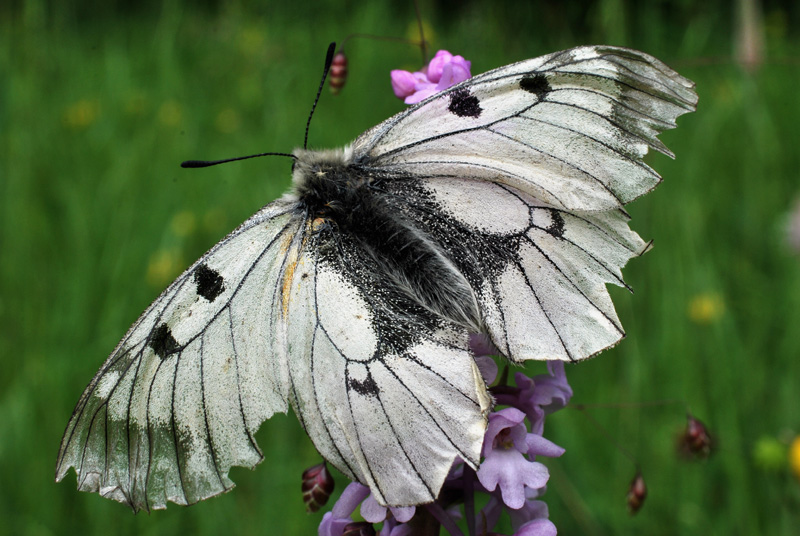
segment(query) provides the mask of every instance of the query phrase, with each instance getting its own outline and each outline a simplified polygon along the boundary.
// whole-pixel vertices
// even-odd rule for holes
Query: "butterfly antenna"
[[[213,161],[188,160],[181,163],[181,168],[198,168],[207,167],[229,162],[253,158],[272,155],[285,156],[296,159],[295,155],[286,153],[268,152],[264,153]]]
[[[329,46],[327,53],[323,75],[310,113],[308,119],[305,132],[304,149],[306,149],[310,124],[314,112],[319,99],[332,62],[336,46],[335,42],[332,42]]]

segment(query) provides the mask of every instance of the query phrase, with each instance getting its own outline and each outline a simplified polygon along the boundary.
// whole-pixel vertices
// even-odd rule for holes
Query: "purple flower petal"
[[[405,98],[413,94],[415,90],[415,87],[418,82],[417,78],[411,72],[403,70],[391,70],[391,82],[394,93],[399,98]]]
[[[531,379],[523,373],[515,373],[516,385],[520,390],[514,405],[526,413],[531,424],[531,431],[536,434],[541,435],[543,431],[545,415],[562,408],[568,403],[572,395],[572,390],[567,382],[563,362],[549,360],[548,365],[551,374],[538,375]]]
[[[567,382],[564,362],[560,361],[549,361],[547,364],[550,375],[537,375],[533,379],[537,392],[535,396],[538,404],[544,408],[546,414],[550,414],[566,406],[574,393]]]
[[[536,490],[528,488],[526,492],[527,499],[523,507],[517,510],[509,510],[512,524],[512,528],[516,531],[531,520],[538,519],[547,519],[549,516],[548,508],[545,502],[537,500],[531,499],[531,496],[535,497],[540,495],[540,491],[544,489]]]
[[[453,56],[452,54],[445,50],[439,50],[429,63],[426,72],[428,80],[434,83],[438,83],[442,75],[444,66],[452,60]]]
[[[500,351],[496,348],[487,335],[476,333],[469,334],[469,343],[470,349],[475,356],[494,355],[500,354]]]
[[[520,509],[525,504],[525,486],[532,488],[539,488],[544,486],[549,478],[549,473],[546,467],[540,463],[527,460],[519,451],[511,449],[507,450],[494,449],[481,464],[477,473],[478,479],[487,490],[494,491],[499,485],[503,501],[509,508]]]
[[[466,78],[463,78],[457,81],[460,82],[471,77],[471,61],[465,60],[461,55],[454,56],[451,63],[459,72],[466,72]]]
[[[369,496],[370,492],[368,487],[354,481],[346,487],[339,499],[334,506],[332,510],[333,517],[342,518],[348,517],[353,513],[360,503]]]
[[[397,97],[403,99],[406,104],[414,104],[423,100],[434,94],[471,77],[470,70],[472,64],[461,56],[454,56],[447,51],[441,49],[425,68],[420,71],[412,73],[402,70],[391,70],[391,78],[393,90]]]
[[[494,359],[487,355],[477,355],[474,359],[477,366],[486,384],[490,384],[493,383],[497,376],[498,371],[498,367]]]
[[[384,523],[379,536],[412,536],[412,529],[409,525],[405,524],[398,524],[395,520],[390,518]]]
[[[415,93],[406,98],[404,101],[407,104],[414,104],[423,100],[437,93],[435,86],[435,84],[429,83],[417,83]]]
[[[523,422],[526,415],[516,408],[505,408],[499,411],[489,414],[489,422],[484,436],[483,451],[483,455],[488,458],[491,452],[499,448],[506,449],[509,444],[513,444],[514,448],[520,452],[525,452],[529,449],[526,442],[527,430]],[[497,445],[498,441],[504,445]]]
[[[436,86],[437,90],[441,91],[470,78],[471,77],[470,68],[470,63],[460,56],[454,56],[452,61],[444,65],[440,79]]]
[[[514,533],[514,536],[557,536],[557,531],[556,527],[552,522],[547,519],[536,519],[523,525],[518,531]]]
[[[387,508],[378,503],[371,494],[361,503],[360,513],[365,520],[371,523],[379,523],[384,521],[387,516]]]
[[[402,523],[408,522],[414,515],[416,510],[416,506],[411,506],[407,507],[390,507],[391,512],[394,517],[398,521]]]
[[[543,428],[545,414],[539,404],[538,391],[532,379],[522,373],[515,373],[515,381],[519,391],[514,406],[525,412],[531,424],[531,432],[541,435]]]
[[[353,522],[353,521],[349,516],[344,518],[335,518],[332,512],[326,512],[323,517],[318,529],[318,536],[342,536],[344,527]]]
[[[528,434],[526,438],[527,448],[528,446],[527,454],[530,456],[535,456],[539,455],[549,457],[560,457],[566,450],[547,439],[539,435],[533,434]]]
[[[393,517],[402,523],[409,521],[414,515],[416,507],[412,506],[408,507],[392,507],[388,508],[381,505],[377,502],[371,494],[367,498],[362,501],[360,511],[363,518],[370,523],[380,523],[387,519],[389,509]]]

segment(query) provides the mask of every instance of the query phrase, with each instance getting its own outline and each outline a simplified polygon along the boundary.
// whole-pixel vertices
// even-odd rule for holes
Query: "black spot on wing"
[[[194,271],[194,281],[196,285],[197,294],[212,302],[224,291],[224,279],[218,272],[210,268],[206,264],[202,264]]]
[[[542,73],[532,75],[527,75],[522,78],[520,82],[520,88],[527,92],[535,94],[539,101],[543,100],[545,97],[552,89],[546,78]]]
[[[449,111],[460,117],[479,117],[482,112],[478,98],[473,95],[466,89],[460,89],[450,93],[450,103],[448,107]]]
[[[563,236],[565,229],[565,222],[562,215],[556,210],[551,210],[552,224],[545,230],[551,235],[559,238]]]
[[[150,348],[162,359],[164,359],[169,355],[179,350],[179,346],[166,323],[162,323],[152,331],[149,344]]]
[[[371,373],[368,373],[365,379],[360,381],[349,376],[348,383],[348,387],[359,394],[365,396],[373,396],[377,397],[379,394],[379,388],[373,378]]]

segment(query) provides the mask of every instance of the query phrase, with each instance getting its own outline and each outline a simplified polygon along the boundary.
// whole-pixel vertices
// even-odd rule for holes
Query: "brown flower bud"
[[[340,51],[334,57],[331,64],[329,74],[329,86],[332,94],[337,95],[345,85],[348,72],[348,60],[344,53]]]
[[[637,472],[636,476],[632,481],[626,498],[629,511],[632,515],[637,513],[641,508],[647,495],[647,488],[643,478],[641,472]]]
[[[694,417],[689,413],[687,416],[687,426],[680,438],[679,447],[680,452],[688,457],[708,458],[711,453],[713,445],[713,441],[706,426],[699,420]]]
[[[326,504],[334,489],[334,480],[329,472],[324,462],[304,470],[302,477],[302,486],[303,500],[309,513],[312,513],[317,511]]]

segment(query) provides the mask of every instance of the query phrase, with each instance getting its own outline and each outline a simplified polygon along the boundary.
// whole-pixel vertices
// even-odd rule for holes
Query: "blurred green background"
[[[53,484],[54,463],[61,435],[81,391],[130,324],[174,276],[239,223],[288,187],[291,163],[281,158],[264,158],[203,170],[181,170],[178,162],[189,158],[214,159],[266,151],[290,151],[300,144],[328,43],[354,33],[414,37],[416,24],[411,2],[81,1],[10,0],[0,7],[0,534],[315,534],[321,515],[305,514],[299,490],[300,471],[319,460],[293,415],[268,420],[257,437],[267,459],[256,471],[233,469],[234,491],[194,506],[134,516],[125,506],[75,490],[75,477]],[[628,265],[624,273],[637,295],[611,289],[629,339],[596,359],[567,368],[578,404],[623,404],[627,407],[588,410],[607,432],[604,436],[578,411],[563,410],[548,419],[546,435],[568,450],[562,458],[548,462],[552,475],[546,499],[560,534],[613,535],[790,535],[800,533],[800,481],[788,469],[787,446],[800,430],[800,256],[787,243],[788,217],[800,193],[800,6],[795,2],[660,1],[606,0],[591,2],[421,1],[422,14],[434,45],[472,59],[473,73],[579,44],[602,43],[629,46],[654,54],[696,82],[700,100],[697,113],[679,119],[680,127],[661,136],[678,159],[654,155],[648,160],[666,179],[656,191],[629,206],[634,230],[655,241],[655,250]],[[341,96],[323,95],[311,128],[310,145],[319,148],[340,146],[405,106],[390,92],[389,69],[420,67],[420,52],[411,46],[355,39],[349,43],[350,77]],[[717,440],[715,453],[706,462],[687,462],[675,456],[675,439],[684,423],[686,406],[710,427]],[[635,518],[627,514],[624,498],[636,468],[605,435],[631,451],[641,465],[651,491],[644,508]],[[677,404],[653,406],[640,403],[678,399]]]

